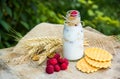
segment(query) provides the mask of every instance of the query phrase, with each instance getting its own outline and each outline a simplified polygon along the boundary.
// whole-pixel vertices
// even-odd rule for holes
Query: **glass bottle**
[[[84,40],[83,31],[82,25],[80,19],[80,13],[76,10],[71,10],[69,11],[68,11],[66,16],[65,19],[64,27],[63,34],[63,53],[64,57],[68,59],[69,60],[77,60],[81,58],[82,56],[83,58],[83,48],[84,50],[83,44]]]

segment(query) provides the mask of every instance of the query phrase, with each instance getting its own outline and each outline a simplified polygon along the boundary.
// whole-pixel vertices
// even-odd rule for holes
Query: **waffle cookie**
[[[87,48],[85,51],[85,57],[79,60],[76,65],[77,69],[82,71],[83,72],[89,73],[94,72],[102,68],[107,68],[111,66],[111,62],[112,56],[110,53],[103,49],[99,48]]]
[[[111,66],[111,61],[103,61],[105,62],[101,61],[97,61],[90,58],[86,56],[84,57],[86,61],[86,62],[92,66],[102,68],[107,68]]]
[[[87,48],[85,51],[85,55],[94,60],[99,61],[110,61],[112,59],[112,55],[108,52],[106,50],[99,48]]]
[[[77,62],[76,67],[77,69],[82,71],[83,72],[89,73],[97,71],[99,68],[95,67],[94,67],[90,65],[86,62],[85,58],[83,58]]]

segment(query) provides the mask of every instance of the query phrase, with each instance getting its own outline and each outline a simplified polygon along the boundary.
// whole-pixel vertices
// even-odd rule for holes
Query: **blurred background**
[[[89,26],[105,34],[106,35],[114,35],[120,37],[120,0],[0,0],[0,48],[4,48],[13,46],[29,31],[36,25],[43,22],[46,22],[58,24],[62,24],[64,23],[64,19],[62,17],[63,14],[65,16],[67,11],[70,10],[74,9],[80,11],[82,21],[86,22],[84,27]]]

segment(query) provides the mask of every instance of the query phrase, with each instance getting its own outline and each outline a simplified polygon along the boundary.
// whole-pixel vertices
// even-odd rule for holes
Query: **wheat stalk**
[[[24,41],[26,49],[28,50],[28,52],[25,57],[27,57],[31,58],[37,54],[39,55],[39,59],[38,63],[41,64],[46,58],[46,57],[52,53],[57,49],[58,49],[58,47],[62,46],[62,40],[58,38],[54,37],[45,37],[43,38],[37,38],[29,39]]]
[[[24,58],[29,58],[37,60],[36,59],[36,58],[33,58],[34,56],[37,57],[38,60],[38,57],[39,57],[38,64],[41,64],[47,57],[48,56],[52,53],[54,52],[59,48],[63,46],[62,39],[55,37],[43,37],[45,38],[42,37],[40,38],[34,38],[26,40],[23,41],[25,45],[25,47],[28,51],[28,52],[25,56]],[[85,42],[85,46],[87,43],[88,42]],[[37,56],[35,55],[39,55]]]

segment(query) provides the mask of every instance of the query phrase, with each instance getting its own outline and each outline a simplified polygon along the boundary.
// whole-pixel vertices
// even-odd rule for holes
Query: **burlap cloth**
[[[110,69],[106,69],[98,71],[94,73],[89,74],[83,73],[77,70],[75,67],[76,62],[70,62],[70,64],[68,70],[64,71],[60,71],[59,73],[55,73],[51,75],[46,74],[45,71],[45,62],[39,66],[34,63],[34,61],[27,62],[20,64],[14,64],[14,62],[8,62],[5,60],[10,59],[19,58],[19,56],[22,56],[28,53],[27,51],[29,50],[25,49],[25,41],[30,39],[44,37],[48,36],[51,37],[57,37],[61,39],[62,39],[63,35],[62,37],[63,29],[63,25],[56,24],[42,23],[36,26],[21,39],[15,47],[7,49],[4,49],[0,51],[0,61],[6,65],[8,66],[3,67],[3,64],[0,65],[1,66],[0,70],[4,71],[5,72],[1,72],[0,79],[79,79],[77,78],[84,79],[120,79],[120,60],[119,55],[120,57],[119,49],[120,51],[120,45],[112,36],[108,36],[104,35],[101,33],[89,27],[85,28],[84,31],[84,36],[85,38],[88,42],[89,46],[85,46],[85,48],[88,47],[97,47],[105,49],[110,52],[113,56],[113,58],[112,65]],[[6,72],[7,74],[8,75],[12,77],[6,77]],[[7,71],[8,69],[8,73]]]
[[[36,26],[22,38],[19,42],[15,47],[13,51],[13,52],[17,53],[24,54],[28,52],[26,48],[25,50],[25,46],[24,43],[25,45],[25,40],[37,38],[44,37],[57,37],[62,39],[63,35],[62,37],[63,31],[63,25],[53,24],[46,23],[42,23],[40,24],[39,24]],[[86,28],[84,31],[84,33],[85,39],[89,42],[89,46],[92,47],[99,47],[105,49],[113,54],[115,54],[113,43],[114,45],[115,41],[111,36],[106,36],[99,32],[95,30],[94,29],[94,33],[92,29],[93,28],[88,27],[90,28]],[[90,31],[91,29],[92,31],[92,32]]]

